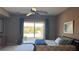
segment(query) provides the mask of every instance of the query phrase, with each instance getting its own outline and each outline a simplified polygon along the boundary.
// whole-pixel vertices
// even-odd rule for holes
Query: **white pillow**
[[[62,40],[59,36],[55,41],[55,44],[56,42],[58,46],[61,39]]]

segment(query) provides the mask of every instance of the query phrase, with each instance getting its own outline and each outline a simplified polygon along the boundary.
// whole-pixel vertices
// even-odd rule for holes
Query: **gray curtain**
[[[20,36],[18,42],[16,43],[21,44],[22,44],[23,38],[23,29],[24,17],[20,17],[19,20],[19,24],[20,28],[19,26],[20,31],[19,32]]]
[[[45,38],[48,39],[49,39],[49,21],[48,16],[45,20]]]

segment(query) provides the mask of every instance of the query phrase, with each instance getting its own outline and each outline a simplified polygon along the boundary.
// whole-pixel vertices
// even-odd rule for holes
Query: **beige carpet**
[[[34,45],[32,44],[24,44],[20,45],[16,45],[8,46],[4,48],[0,49],[0,51],[33,51],[34,49]]]

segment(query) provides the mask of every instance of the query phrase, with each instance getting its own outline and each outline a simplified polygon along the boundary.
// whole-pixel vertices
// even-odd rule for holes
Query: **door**
[[[27,40],[40,39],[44,39],[45,37],[45,31],[44,33],[45,29],[45,25],[44,22],[34,22],[36,23],[32,22],[24,22],[24,26],[23,35],[23,42],[26,43],[27,41]]]
[[[35,23],[35,39],[44,39],[45,37],[45,31],[44,33],[45,29],[45,26],[43,22],[39,22]]]

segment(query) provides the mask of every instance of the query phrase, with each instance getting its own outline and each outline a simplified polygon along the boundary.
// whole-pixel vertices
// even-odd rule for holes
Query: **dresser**
[[[6,46],[7,44],[7,42],[5,38],[6,37],[0,36],[0,48],[2,48]]]

